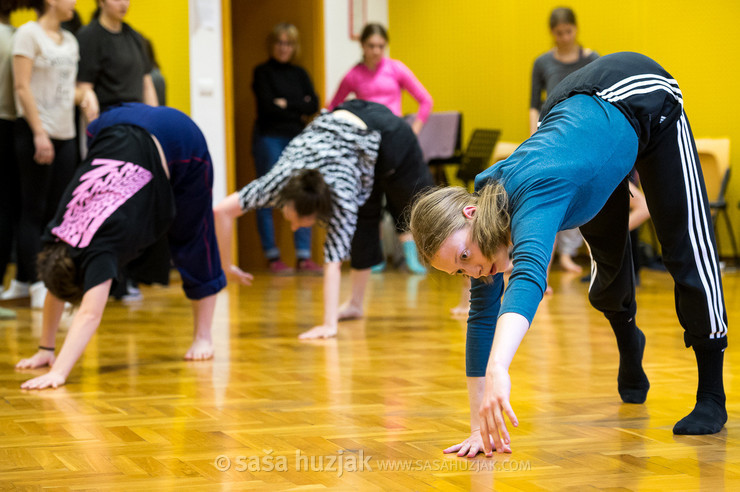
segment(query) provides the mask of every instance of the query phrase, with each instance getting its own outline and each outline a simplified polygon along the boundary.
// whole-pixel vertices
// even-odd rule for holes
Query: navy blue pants
[[[218,246],[215,234],[212,193],[213,179],[213,169],[210,155],[206,147],[186,160],[169,163],[170,179],[176,206],[176,215],[168,233],[168,238],[172,260],[181,275],[185,294],[189,299],[198,300],[217,293],[226,285],[226,279],[221,266]]]

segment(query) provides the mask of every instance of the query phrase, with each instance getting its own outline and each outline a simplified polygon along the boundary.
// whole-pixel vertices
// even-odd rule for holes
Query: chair
[[[466,185],[475,179],[476,175],[486,169],[490,164],[501,131],[489,129],[475,129],[468,143],[467,149],[463,155],[457,175]]]
[[[735,258],[739,257],[734,231],[727,210],[727,204],[725,195],[730,177],[730,140],[726,138],[702,138],[695,139],[697,151],[706,187],[710,210],[719,254],[720,246],[720,236],[717,230],[717,225],[720,215],[724,216],[724,221],[729,233],[733,253]]]
[[[492,159],[492,162],[495,163],[501,160],[508,158],[521,143],[512,142],[506,141],[498,141],[495,147],[494,152]]]
[[[418,137],[419,143],[425,160],[432,169],[435,182],[439,185],[448,185],[444,170],[444,166],[450,164],[459,164],[462,156],[461,136],[462,128],[462,114],[457,111],[432,112]],[[415,118],[414,114],[406,117],[406,121],[411,124]]]

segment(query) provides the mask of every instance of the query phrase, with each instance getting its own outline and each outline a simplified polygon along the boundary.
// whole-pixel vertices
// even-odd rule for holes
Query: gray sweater
[[[599,57],[597,53],[592,51],[588,55],[584,55],[584,51],[581,47],[578,60],[572,63],[564,63],[556,60],[551,51],[549,51],[539,56],[535,61],[532,73],[532,87],[530,108],[540,110],[544,101],[542,94],[543,89],[548,96],[555,87],[558,84],[568,75],[585,66]]]

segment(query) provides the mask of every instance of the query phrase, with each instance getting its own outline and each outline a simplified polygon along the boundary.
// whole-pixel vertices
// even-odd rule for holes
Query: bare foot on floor
[[[324,325],[319,325],[299,335],[299,339],[323,339],[328,338],[335,337],[337,333],[337,327],[333,327]]]
[[[190,348],[187,352],[184,357],[185,360],[207,360],[213,358],[214,352],[213,345],[211,340],[197,338],[193,342]]]
[[[358,319],[363,317],[364,315],[363,309],[355,306],[348,301],[340,306],[338,314],[338,321]]]
[[[452,308],[451,307],[450,313],[453,318],[463,317],[468,316],[469,312],[469,304],[464,304],[466,305],[459,305]]]
[[[569,255],[565,254],[560,254],[559,261],[560,265],[565,271],[579,274],[582,273],[582,267],[575,263]]]

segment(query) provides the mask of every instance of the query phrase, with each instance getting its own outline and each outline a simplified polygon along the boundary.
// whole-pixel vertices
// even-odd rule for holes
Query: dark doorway
[[[291,22],[300,31],[301,53],[295,62],[305,68],[311,77],[323,105],[324,97],[323,0],[232,0],[231,8],[233,49],[235,158],[236,172],[236,190],[256,178],[251,150],[252,134],[256,113],[255,101],[251,86],[254,67],[268,59],[267,36],[274,25],[280,22]],[[254,212],[250,212],[238,222],[238,253],[240,267],[248,271],[266,269],[266,262],[261,250]],[[279,211],[274,211],[276,237],[283,261],[292,265],[295,261],[292,233],[287,223],[283,221]],[[320,228],[314,228],[313,241],[313,255],[316,262],[323,262],[322,254],[323,234]]]

